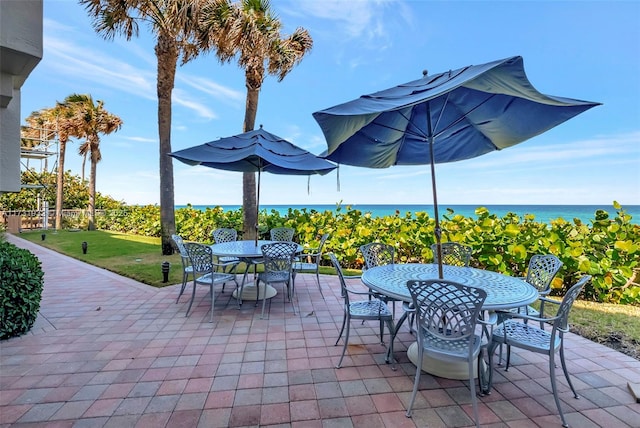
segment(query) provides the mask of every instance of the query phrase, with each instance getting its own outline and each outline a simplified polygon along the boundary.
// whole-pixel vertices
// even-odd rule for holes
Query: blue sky
[[[542,93],[604,103],[551,130],[512,148],[467,161],[436,166],[439,204],[611,204],[615,199],[624,205],[640,205],[640,1],[382,1],[272,0],[272,5],[289,35],[298,25],[309,30],[315,47],[282,82],[268,75],[261,91],[256,126],[263,124],[265,129],[319,155],[325,148],[324,138],[311,113],[364,95],[421,77],[424,68],[431,74],[521,54],[529,80]],[[22,88],[22,118],[40,108],[51,107],[71,93],[87,93],[104,102],[105,108],[123,119],[122,130],[101,139],[102,162],[98,165],[97,190],[131,204],[159,204],[156,79],[156,62],[149,28],[142,27],[140,37],[127,42],[122,36],[108,42],[95,33],[83,8],[72,0],[44,0],[44,57]],[[210,54],[178,68],[173,99],[172,149],[177,150],[242,132],[245,99],[244,72],[234,64],[222,65]],[[305,177],[262,175],[261,204],[333,204],[337,202],[360,204],[431,204],[432,198],[428,167],[395,167],[379,170],[340,166],[338,191],[336,172],[311,178],[309,193]],[[190,167],[174,160],[176,204],[242,204],[241,174],[200,167]],[[68,145],[65,168],[80,175],[81,162],[77,142]]]

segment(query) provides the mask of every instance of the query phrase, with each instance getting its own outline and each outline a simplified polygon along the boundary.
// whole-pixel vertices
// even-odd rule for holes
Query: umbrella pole
[[[255,234],[255,246],[257,247],[258,243],[259,223],[259,212],[260,190],[260,169],[258,169],[257,189],[256,190],[256,213]]]
[[[431,169],[432,187],[434,207],[435,225],[434,232],[436,239],[439,278],[443,280],[442,250],[441,239],[441,231],[439,217],[437,197],[436,187],[436,183],[435,166],[433,158],[434,153],[433,150],[433,138],[431,135],[429,139],[431,159],[430,165]]]
[[[430,158],[431,178],[434,208],[435,224],[434,233],[436,238],[436,242],[438,266],[439,279],[443,279],[442,249],[441,240],[441,231],[439,217],[437,197],[434,152],[434,139],[431,118],[430,103],[427,103],[427,121],[428,137],[430,153]]]

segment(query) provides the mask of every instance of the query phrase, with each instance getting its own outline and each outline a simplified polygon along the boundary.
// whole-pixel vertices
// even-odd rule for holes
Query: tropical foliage
[[[5,211],[17,210],[22,211],[38,210],[38,201],[47,201],[50,207],[54,206],[56,199],[56,186],[57,174],[49,172],[37,172],[33,170],[26,170],[21,173],[21,182],[35,187],[26,187],[15,193],[4,193],[0,195],[0,210]],[[66,171],[64,175],[64,201],[61,209],[86,209],[89,199],[89,192],[86,181],[81,180],[78,175],[72,175],[71,171]],[[124,206],[124,202],[118,201],[97,191],[95,199],[95,209],[107,209],[111,210],[118,209]]]
[[[481,207],[476,210],[476,218],[464,217],[450,210],[441,224],[443,231],[443,241],[458,241],[473,247],[472,266],[516,276],[524,276],[529,258],[536,253],[554,253],[563,261],[564,265],[553,284],[554,292],[560,295],[584,273],[594,276],[584,293],[586,299],[602,302],[640,304],[640,287],[631,282],[635,269],[640,269],[640,226],[631,222],[631,217],[615,202],[616,215],[612,217],[605,211],[598,210],[589,225],[577,219],[570,221],[559,218],[549,224],[537,222],[532,215],[521,218],[513,212],[500,217]],[[334,252],[346,268],[361,269],[363,261],[358,249],[361,244],[376,241],[392,244],[396,249],[398,262],[429,262],[434,258],[429,246],[434,243],[434,220],[427,212],[408,213],[378,218],[349,207],[338,206],[335,211],[324,211],[290,209],[285,216],[273,210],[269,213],[261,211],[259,237],[267,239],[270,228],[289,225],[295,229],[297,242],[315,246],[322,234],[329,233],[330,237],[325,246],[327,252]],[[211,242],[211,231],[219,227],[231,227],[242,231],[242,210],[224,211],[219,206],[202,211],[188,207],[176,211],[177,232],[187,240]],[[113,211],[98,219],[98,227],[109,230],[153,236],[160,236],[159,210],[156,206],[127,207],[121,211]]]

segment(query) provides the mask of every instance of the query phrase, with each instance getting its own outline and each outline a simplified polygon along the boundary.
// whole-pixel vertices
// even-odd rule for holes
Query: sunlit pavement
[[[268,317],[260,319],[260,307],[248,301],[238,310],[229,285],[223,294],[217,288],[214,322],[209,324],[210,300],[207,287],[198,288],[192,313],[185,317],[191,289],[176,303],[179,285],[156,289],[40,247],[9,234],[6,239],[37,254],[46,276],[40,315],[29,334],[0,342],[0,426],[93,427],[315,427],[454,427],[473,426],[468,383],[423,374],[412,420],[404,416],[411,393],[415,369],[405,352],[414,339],[405,326],[395,341],[396,371],[384,362],[384,350],[376,334],[378,324],[353,322],[350,345],[341,369],[334,369],[343,345],[334,346],[342,320],[342,303],[337,276],[321,276],[325,301],[320,295],[313,275],[297,274],[295,306],[284,300],[281,286],[267,305]],[[640,383],[640,361],[570,333],[566,338],[568,367],[581,399],[574,399],[560,371],[558,383],[566,419],[572,427],[640,427],[640,409],[626,383]],[[549,381],[546,357],[514,349],[510,371],[496,365],[493,393],[479,398],[480,425],[500,427],[540,427],[561,426]],[[360,286],[359,280],[349,280],[353,286]]]

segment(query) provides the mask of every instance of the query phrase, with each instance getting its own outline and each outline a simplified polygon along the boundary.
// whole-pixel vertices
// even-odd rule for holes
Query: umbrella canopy
[[[310,175],[317,174],[324,175],[335,169],[336,165],[305,150],[293,144],[282,138],[268,132],[261,127],[257,129],[233,136],[220,139],[170,153],[170,155],[180,161],[189,165],[201,165],[217,169],[242,172],[258,172],[257,193],[257,204],[259,208],[260,182],[260,172],[266,172],[285,175]]]
[[[424,74],[423,78],[371,94],[312,114],[326,136],[327,148],[325,158],[341,164],[374,168],[384,168],[394,165],[431,165],[438,252],[441,252],[434,163],[452,162],[476,157],[492,151],[504,149],[536,136],[599,104],[591,102],[546,95],[539,92],[532,86],[525,74],[522,57],[518,56],[479,65],[471,66],[433,75]]]

